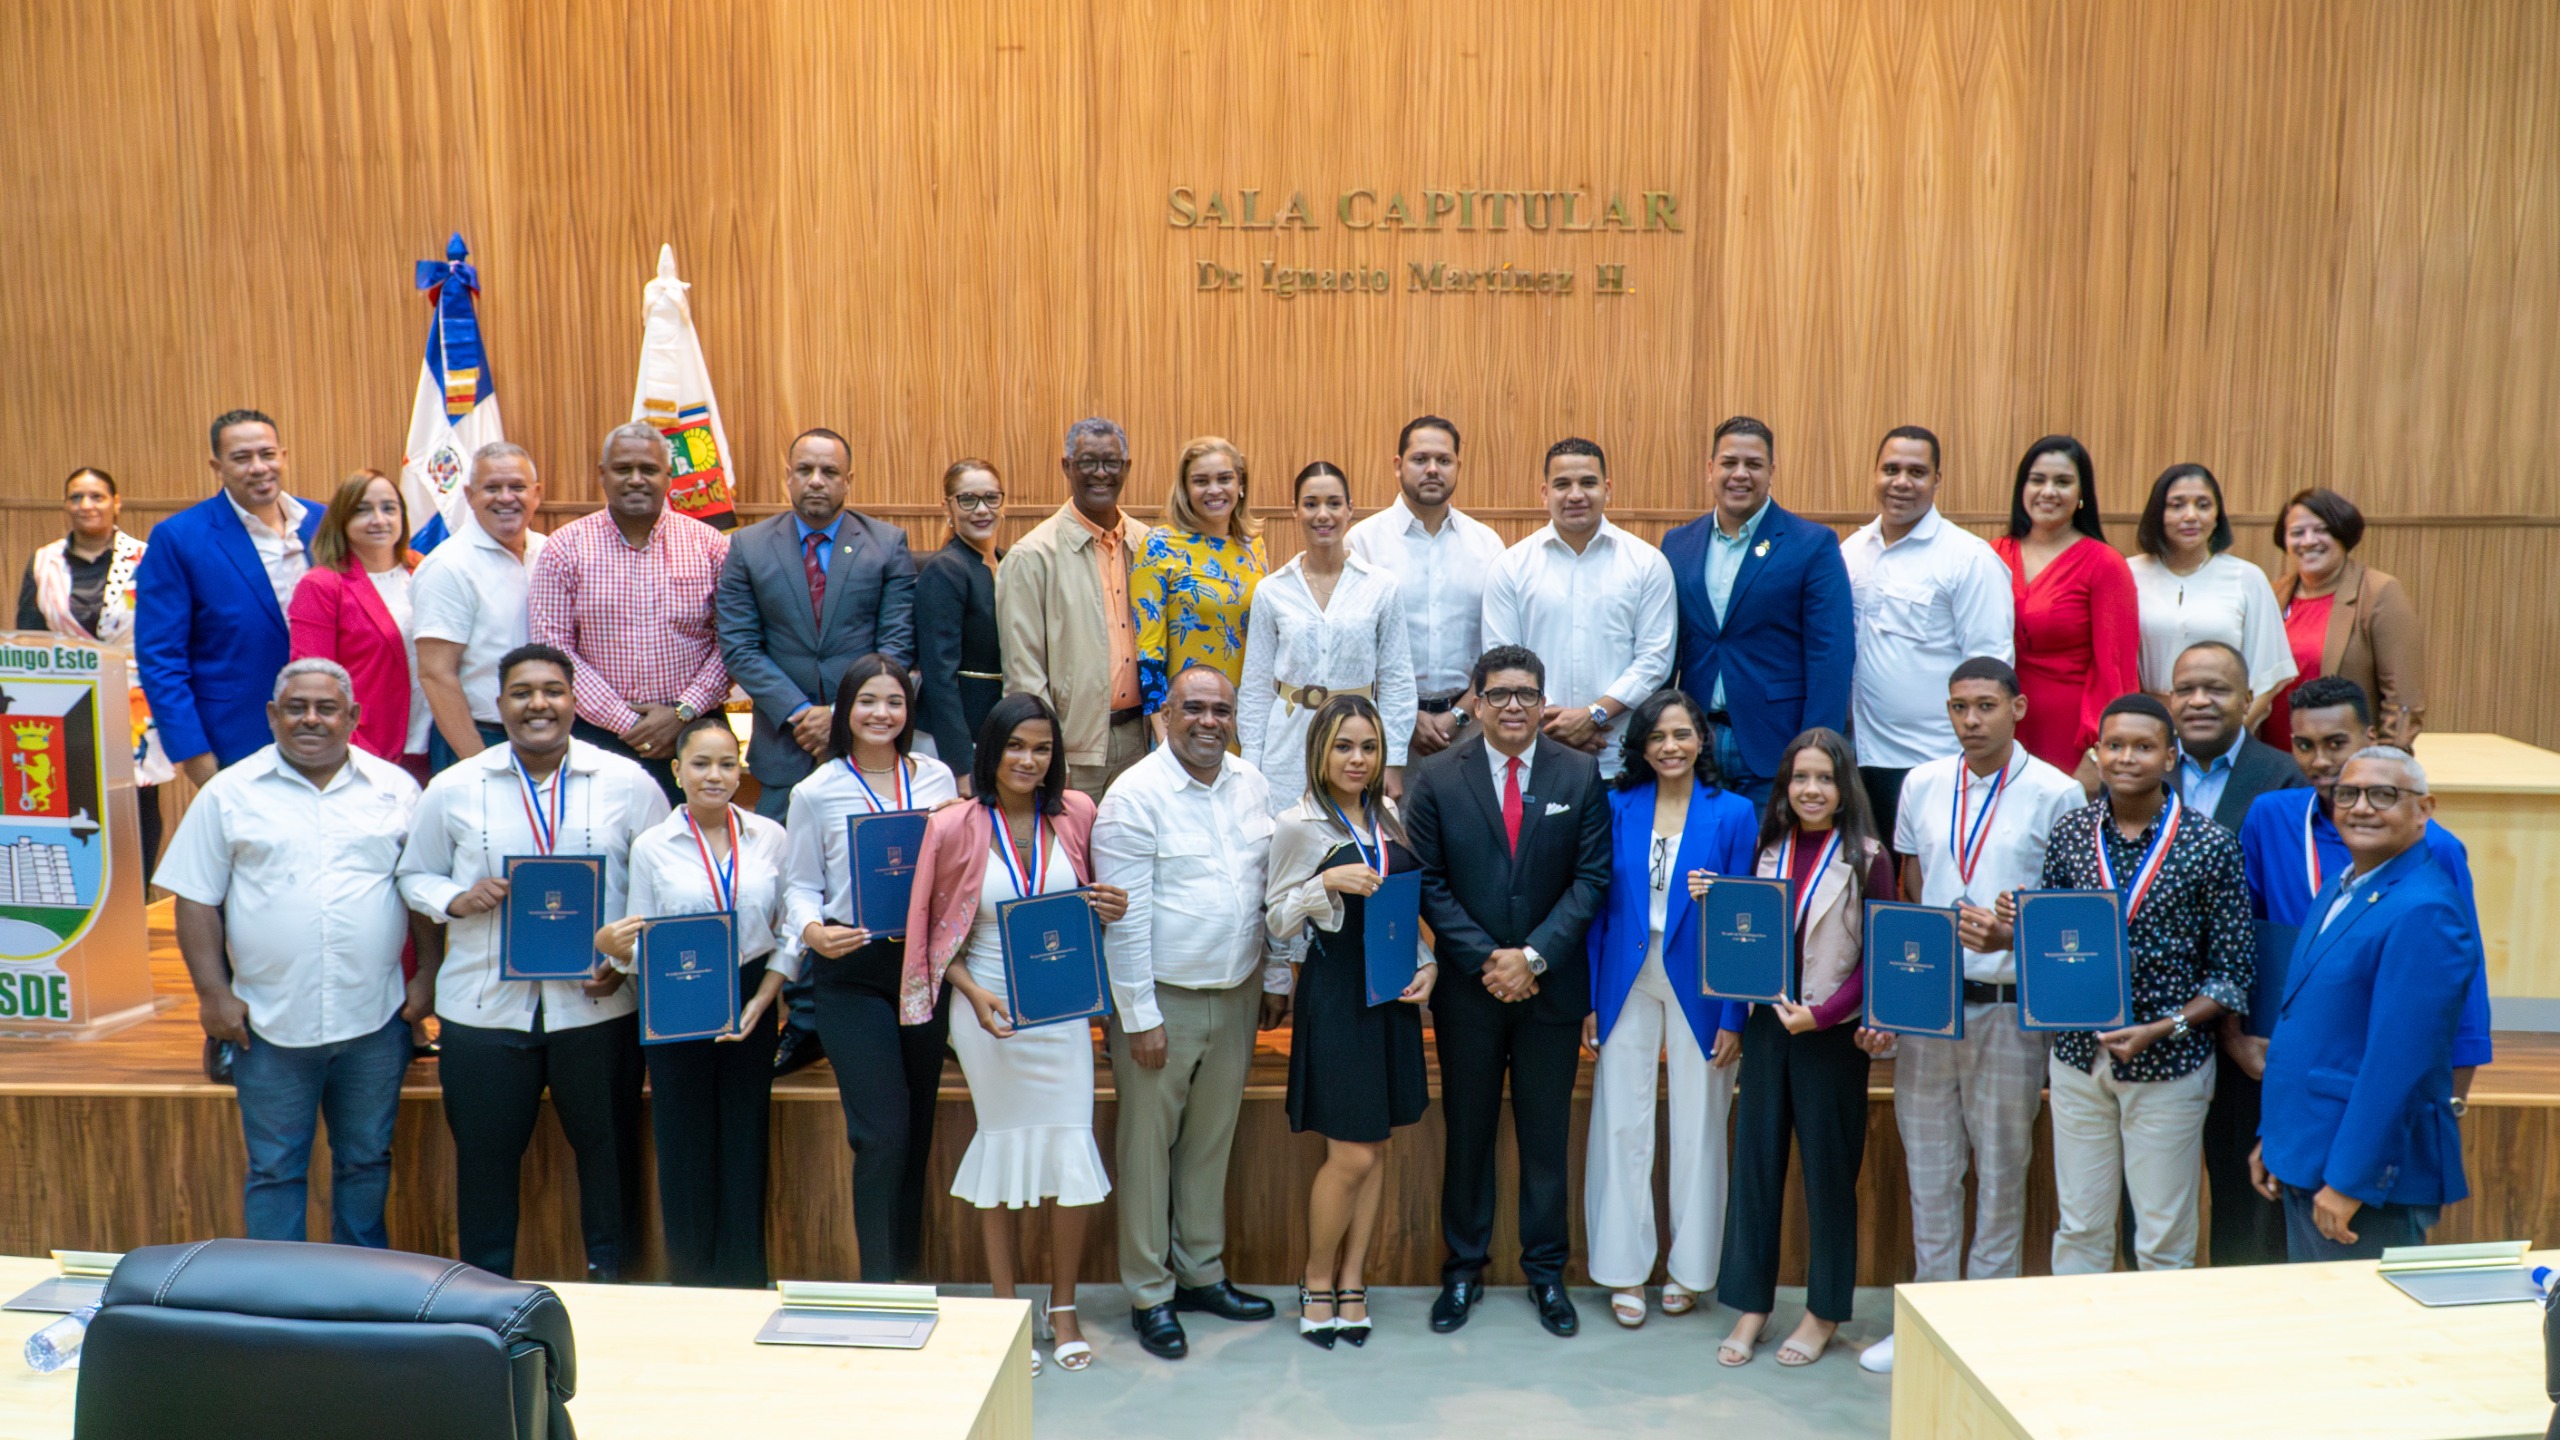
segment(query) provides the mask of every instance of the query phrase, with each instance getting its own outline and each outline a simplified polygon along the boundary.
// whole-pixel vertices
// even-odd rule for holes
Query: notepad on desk
[[[2440,1307],[2512,1302],[2539,1302],[2540,1293],[2524,1263],[2529,1241],[2508,1241],[2386,1248],[2377,1267],[2381,1277],[2425,1307]]]
[[[0,1305],[0,1310],[63,1314],[99,1304],[106,1281],[122,1258],[121,1253],[56,1250],[52,1251],[59,1273]]]
[[[755,1338],[756,1343],[910,1349],[922,1348],[938,1322],[938,1292],[931,1286],[784,1280],[776,1285],[783,1302]]]

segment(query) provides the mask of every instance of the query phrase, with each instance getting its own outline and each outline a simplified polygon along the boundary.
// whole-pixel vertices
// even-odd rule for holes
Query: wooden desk
[[[560,1284],[577,1342],[579,1393],[569,1408],[582,1440],[658,1440],[768,1431],[811,1436],[863,1435],[981,1440],[1028,1440],[1031,1435],[1030,1320],[1028,1302],[946,1297],[936,1333],[921,1351],[754,1345],[751,1341],[777,1303],[772,1292]],[[52,1317],[8,1313],[0,1330],[0,1440],[61,1440],[71,1434],[77,1371],[40,1375],[22,1365],[17,1347]],[[0,1256],[0,1299],[53,1274],[52,1261]]]
[[[2319,1436],[2324,1440],[2541,1440],[2553,1411],[2544,1395],[2540,1308],[2522,1303],[2427,1310],[2386,1283],[2369,1261],[1899,1286],[1895,1293],[1896,1345],[1891,1432],[1895,1440],[2143,1440]]]
[[[2491,996],[2560,1000],[2560,946],[2550,943],[2560,922],[2560,754],[2494,734],[2421,734],[2415,750],[2437,799],[2436,820],[2462,839],[2468,849],[2485,945]]]

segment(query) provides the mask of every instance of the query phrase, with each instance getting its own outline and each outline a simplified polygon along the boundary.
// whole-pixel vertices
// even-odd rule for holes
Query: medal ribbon
[[[995,848],[1018,898],[1029,898],[1044,892],[1048,855],[1042,818],[1036,807],[1033,814],[1032,841],[1033,856],[1028,881],[1016,858],[1014,845],[1002,809],[990,800],[987,805],[998,840]]]
[[[554,853],[559,830],[565,821],[566,773],[565,763],[554,771],[552,783],[554,788],[550,815],[545,815],[539,803],[539,790],[519,756],[511,755],[511,761],[520,783],[520,794],[539,854],[547,856]]]
[[[2011,771],[2005,765],[1989,782],[1989,793],[1982,811],[1969,832],[1965,829],[1964,818],[1968,807],[1970,786],[1973,776],[1969,767],[1959,760],[1960,786],[1954,797],[1954,814],[1951,821],[1950,842],[1962,885],[1967,892],[1987,844],[1989,827],[2005,789]]]
[[[2167,791],[2165,812],[2158,821],[2154,837],[2131,881],[2130,891],[2126,898],[2126,920],[2128,924],[2139,911],[2164,864],[2166,856],[2181,822],[2182,804],[2173,786]],[[2126,887],[2117,881],[2107,855],[2105,840],[2106,830],[2113,825],[2111,799],[2107,816],[2093,830],[2093,845],[2101,878],[2108,888],[2125,891]]]
[[[689,809],[685,812],[686,825],[694,840],[715,899],[721,910],[734,911],[740,839],[736,809],[729,806],[725,817],[729,850],[725,864],[715,863],[708,849],[706,838]]]
[[[1328,794],[1327,802],[1338,823],[1349,835],[1363,862],[1383,879],[1389,874],[1390,859],[1384,843],[1382,826],[1372,811],[1371,816],[1371,832],[1368,842],[1364,843],[1357,828],[1353,826],[1336,801]]]
[[[857,781],[870,803],[874,813],[885,813],[893,809],[904,810],[913,808],[912,797],[911,761],[903,759],[893,768],[893,793],[898,801],[894,807],[888,804],[872,786],[865,775],[849,756],[842,761]]]
[[[1821,876],[1838,856],[1842,845],[1843,833],[1836,824],[1831,830],[1827,842],[1796,900],[1794,924],[1796,933],[1800,939],[1805,930]],[[1794,874],[1793,859],[1798,831],[1792,826],[1782,845],[1778,861],[1779,877],[1792,880]]]

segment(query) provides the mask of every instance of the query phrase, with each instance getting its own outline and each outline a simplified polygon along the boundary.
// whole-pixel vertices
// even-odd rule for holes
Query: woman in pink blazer
[[[1066,1371],[1086,1369],[1094,1356],[1075,1315],[1075,1290],[1088,1216],[1111,1188],[1093,1132],[1095,1058],[1088,1024],[1066,1023],[1018,1029],[1012,1024],[995,911],[1006,900],[1082,889],[1101,923],[1118,921],[1126,911],[1125,892],[1091,882],[1090,838],[1097,806],[1069,788],[1054,714],[1039,698],[1017,692],[993,705],[976,739],[972,800],[944,805],[930,819],[914,875],[901,994],[901,1023],[925,1024],[946,981],[967,1001],[968,1013],[950,1016],[951,1045],[967,1077],[977,1126],[955,1176],[951,1193],[979,1208],[991,1282],[998,1298],[1013,1297],[1019,1247],[1014,1210],[1051,1208],[1053,1287],[1047,1318],[1055,1327],[1055,1360]]]
[[[353,742],[374,756],[405,766],[423,783],[427,780],[426,745],[430,716],[416,678],[411,603],[411,567],[405,509],[396,483],[376,470],[353,473],[337,490],[310,542],[313,566],[299,584],[288,608],[291,659],[318,657],[334,661],[349,670],[362,714]]]

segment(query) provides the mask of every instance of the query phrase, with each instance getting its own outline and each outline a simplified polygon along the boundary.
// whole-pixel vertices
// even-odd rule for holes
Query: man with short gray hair
[[[558,528],[534,563],[528,593],[530,639],[566,652],[574,661],[577,714],[573,736],[644,765],[674,804],[682,801],[673,776],[674,741],[684,724],[724,703],[730,682],[718,645],[714,600],[729,541],[720,530],[667,507],[673,460],[666,438],[645,422],[632,421],[609,431],[596,470],[606,508]]]
[[[478,449],[464,493],[474,522],[439,546],[416,568],[412,583],[412,614],[419,680],[435,722],[429,745],[431,774],[504,739],[496,707],[498,658],[530,639],[527,603],[531,575],[546,538],[530,527],[542,501],[543,486],[531,455],[521,445],[500,441]]]
[[[349,745],[360,714],[348,672],[333,661],[307,657],[284,666],[266,710],[274,742],[215,775],[187,809],[156,879],[175,894],[178,944],[198,994],[200,1024],[237,1087],[248,1166],[243,1216],[250,1239],[307,1240],[307,1173],[317,1117],[327,1118],[332,1160],[332,1242],[381,1248],[388,1244],[383,1218],[400,1085],[411,1056],[410,1024],[432,1008],[431,983],[402,982],[402,942],[436,943],[434,929],[411,917],[393,875],[421,791],[404,770]]]
[[[1070,785],[1099,801],[1112,780],[1147,753],[1147,741],[1135,652],[1136,626],[1130,602],[1129,573],[1150,528],[1120,511],[1119,501],[1130,468],[1127,438],[1116,422],[1096,417],[1077,421],[1067,432],[1060,465],[1070,500],[1007,552],[996,582],[996,607],[1004,657],[1005,689],[1037,695],[1057,713]]]

